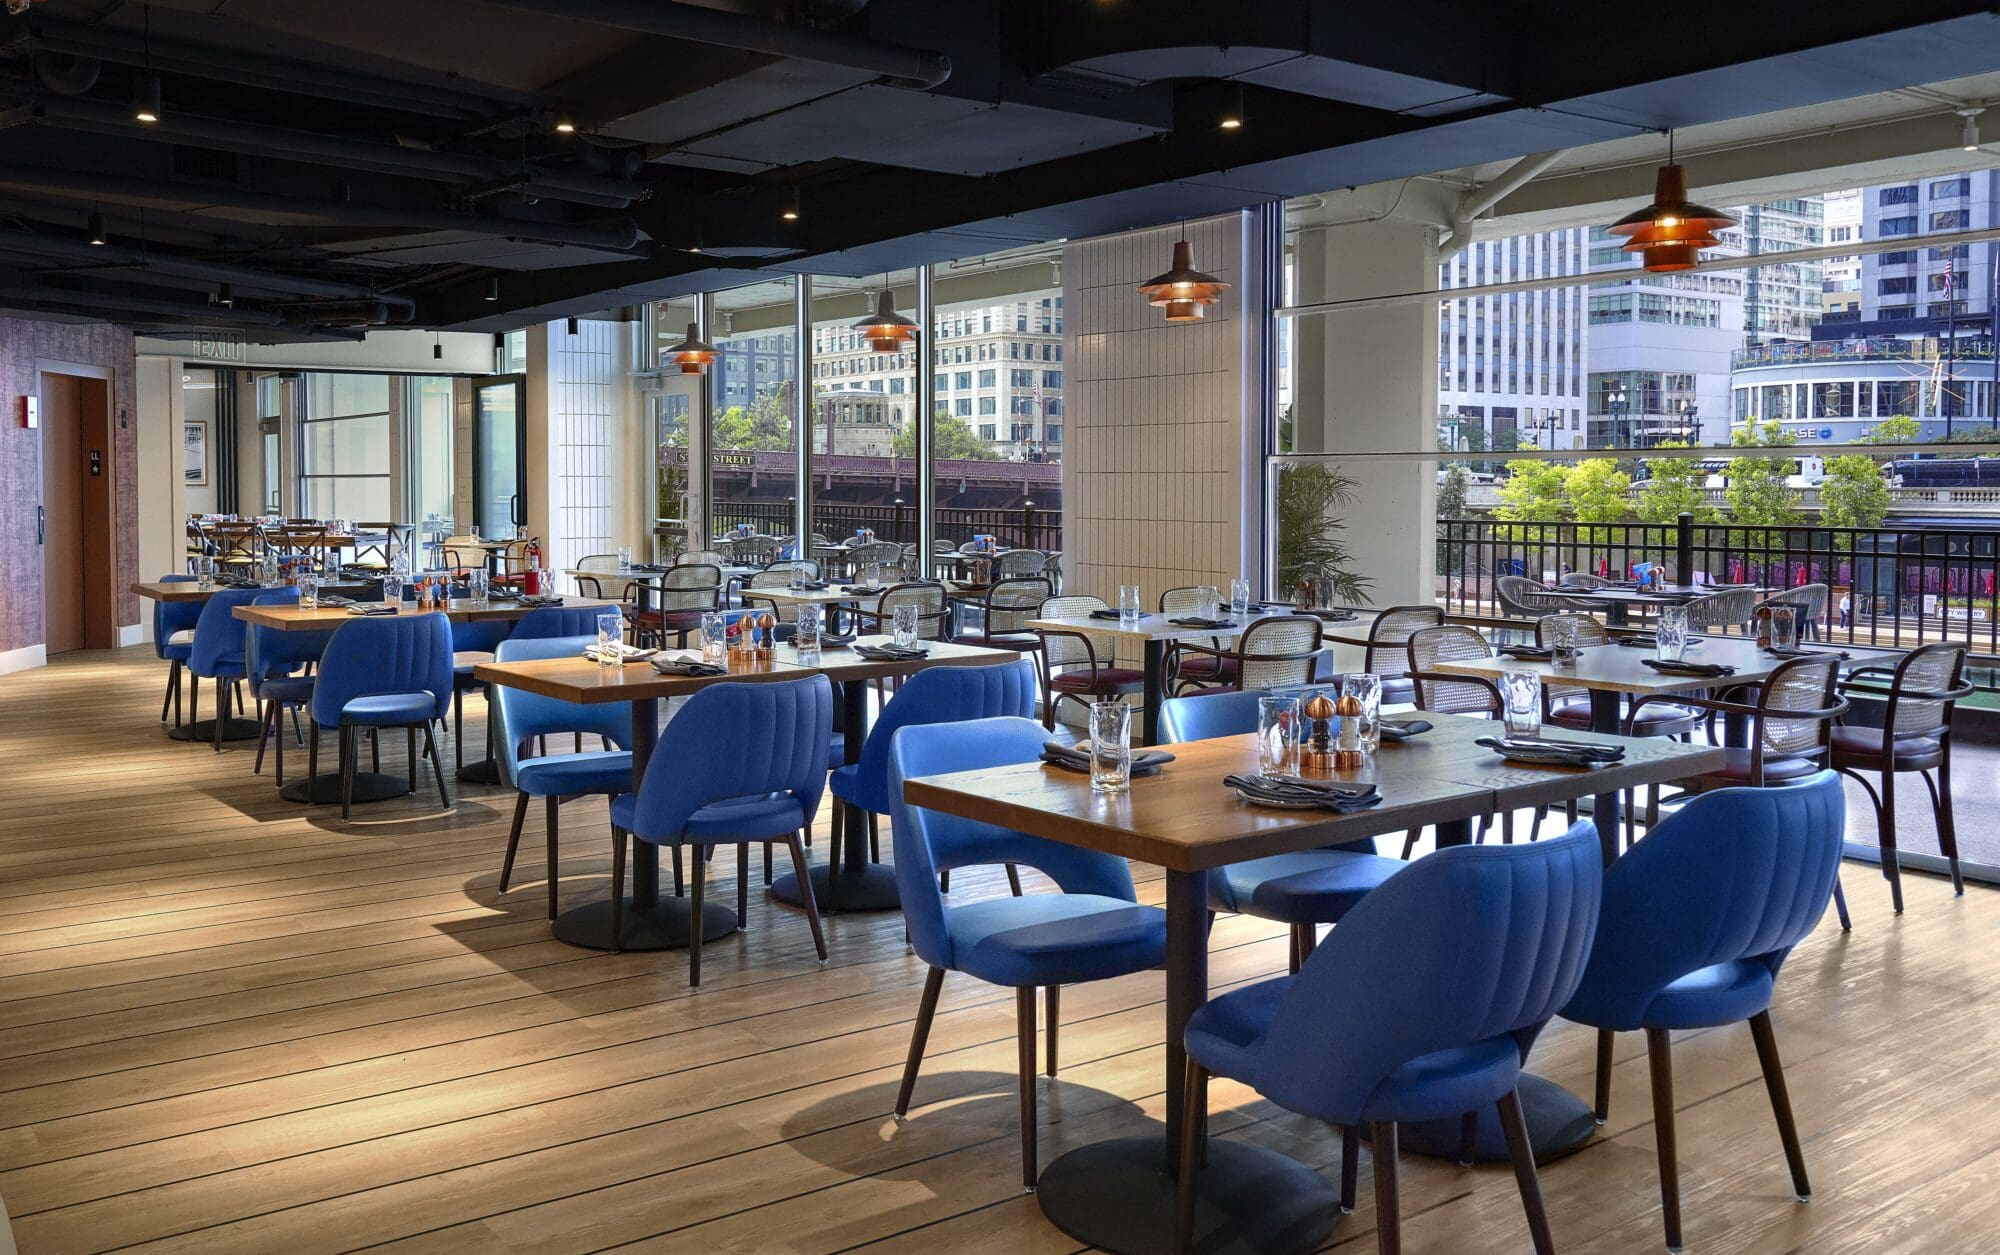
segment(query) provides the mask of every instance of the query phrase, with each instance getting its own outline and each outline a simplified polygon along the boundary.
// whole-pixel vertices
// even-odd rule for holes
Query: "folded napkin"
[[[1478,738],[1475,743],[1492,749],[1511,760],[1540,765],[1556,765],[1590,767],[1617,761],[1624,757],[1624,747],[1579,742],[1553,741],[1536,738],[1479,737]]]
[[[660,674],[704,677],[727,675],[727,668],[721,665],[709,663],[691,653],[671,656],[656,656],[651,659],[651,666]]]
[[[352,599],[341,595],[321,593],[317,598],[319,605],[327,607],[341,607],[355,604]]]
[[[1295,613],[1308,615],[1325,621],[1338,622],[1352,621],[1356,617],[1355,612],[1350,609],[1318,609],[1296,608]]]
[[[1343,813],[1355,812],[1377,805],[1383,799],[1374,784],[1349,784],[1314,780],[1294,776],[1228,775],[1222,783],[1236,791],[1239,798],[1252,804],[1262,804],[1297,809],[1320,809]]]
[[[823,631],[820,638],[822,648],[826,649],[847,647],[853,644],[858,634],[853,632],[838,634]]]
[[[642,572],[655,573],[664,572],[670,569],[665,565],[653,563],[638,563],[632,565],[629,570]]]
[[[796,586],[793,591],[822,591],[827,589],[830,585],[825,581],[806,581]]]
[[[1417,736],[1432,729],[1434,725],[1424,719],[1398,720],[1382,720],[1379,725],[1381,738],[1386,741],[1401,742]]]
[[[1656,659],[1641,659],[1642,664],[1664,674],[1683,675],[1717,678],[1735,674],[1734,666],[1683,661],[1667,661]]]
[[[1041,756],[1043,762],[1070,770],[1088,772],[1091,768],[1089,744],[1086,740],[1073,745],[1051,740],[1045,742]],[[1132,750],[1131,775],[1146,776],[1157,774],[1167,763],[1174,761],[1175,755],[1162,750],[1141,748]]]
[[[1116,621],[1122,617],[1119,611],[1112,609],[1100,609],[1090,611],[1089,618]]]
[[[1168,619],[1170,623],[1181,626],[1216,629],[1236,626],[1232,617],[1224,617],[1209,619],[1191,615]]]
[[[1787,660],[1819,656],[1830,656],[1846,659],[1852,658],[1846,650],[1837,652],[1797,647],[1786,648],[1768,647],[1763,651],[1772,656]]]
[[[854,646],[854,652],[860,656],[874,660],[888,660],[895,661],[921,659],[928,656],[930,650],[924,646],[919,646],[903,649],[890,644]]]
[[[615,648],[614,657],[625,662],[642,661],[653,657],[658,653],[657,649],[644,648],[620,642]],[[595,643],[584,648],[583,655],[594,662],[602,658],[603,648]]]
[[[871,594],[884,591],[884,588],[871,588],[861,584],[841,585],[840,592],[852,594]]]
[[[400,609],[399,604],[377,603],[357,603],[346,606],[346,612],[351,615],[368,616],[377,616],[392,615],[398,613]]]
[[[1615,643],[1624,647],[1651,649],[1657,647],[1657,636],[1651,633],[1645,633],[1632,636],[1619,638]],[[1696,648],[1700,646],[1703,638],[1691,636],[1686,640],[1686,648]]]
[[[1554,652],[1551,648],[1527,645],[1511,645],[1501,648],[1497,651],[1499,655],[1520,660],[1548,661],[1553,658]]]
[[[550,606],[560,606],[564,604],[564,597],[559,594],[540,594],[536,595],[522,594],[517,598],[520,605],[536,608]]]

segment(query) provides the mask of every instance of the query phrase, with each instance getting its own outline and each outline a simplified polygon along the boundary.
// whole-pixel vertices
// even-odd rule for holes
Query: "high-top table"
[[[581,704],[628,702],[633,706],[633,793],[639,791],[657,742],[661,701],[725,681],[766,682],[823,674],[843,686],[844,759],[857,764],[865,737],[866,681],[943,665],[978,665],[1009,660],[1011,652],[929,642],[930,652],[924,659],[888,661],[865,659],[848,648],[826,650],[818,667],[799,665],[795,647],[781,643],[772,663],[711,678],[660,674],[644,661],[606,668],[582,657],[476,665],[475,675],[479,680]],[[832,910],[895,909],[899,904],[891,870],[867,861],[864,822],[851,806],[843,818],[845,851],[830,851],[829,866],[811,871],[815,898]],[[634,841],[632,886],[624,910],[623,950],[667,949],[686,945],[690,934],[689,904],[683,899],[659,896],[658,847],[648,842]],[[555,921],[554,936],[570,944],[599,949],[611,949],[609,899],[571,908]],[[709,941],[733,931],[739,923],[734,912],[713,902],[703,904],[702,937]],[[789,902],[802,900],[793,874],[773,884],[772,893]],[[855,643],[880,643],[887,638],[871,637]]]
[[[1093,794],[1087,776],[1032,763],[906,781],[904,798],[912,804],[1163,867],[1166,873],[1165,1128],[1074,1149],[1046,1166],[1037,1195],[1045,1214],[1070,1237],[1119,1253],[1172,1250],[1176,1195],[1173,1165],[1181,1130],[1186,1022],[1207,998],[1207,873],[1226,864],[1436,825],[1439,847],[1468,843],[1473,819],[1501,810],[1561,802],[1600,789],[1618,790],[1700,774],[1721,764],[1722,750],[1663,739],[1589,736],[1625,746],[1623,761],[1591,770],[1518,765],[1473,742],[1500,729],[1489,720],[1433,713],[1434,730],[1402,744],[1385,743],[1367,767],[1345,778],[1377,782],[1383,803],[1352,814],[1266,809],[1241,803],[1222,782],[1224,775],[1257,771],[1257,739],[1253,734],[1173,745],[1176,760],[1156,776],[1135,779],[1122,797]],[[1235,1235],[1241,1250],[1310,1250],[1324,1237],[1338,1208],[1331,1182],[1287,1157],[1235,1138],[1211,1139],[1198,1188],[1206,1205],[1199,1210]],[[1538,1158],[1564,1153],[1583,1144],[1596,1127],[1587,1104],[1561,1087],[1524,1071],[1519,1087]],[[1457,1159],[1465,1124],[1455,1117],[1404,1129],[1404,1149]],[[1474,1129],[1474,1158],[1507,1159],[1497,1120],[1481,1118]],[[1601,839],[1613,850],[1617,831],[1598,817]],[[1196,1233],[1195,1249],[1211,1249],[1212,1234]],[[1447,927],[1448,921],[1412,920],[1410,927]]]

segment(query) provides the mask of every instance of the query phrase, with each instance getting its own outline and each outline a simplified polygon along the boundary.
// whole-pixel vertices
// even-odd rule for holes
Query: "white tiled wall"
[[[1134,288],[1169,267],[1179,226],[1073,243],[1065,249],[1066,426],[1064,467],[1065,590],[1115,599],[1120,584],[1138,583],[1149,606],[1168,588],[1210,582],[1223,589],[1239,574],[1247,520],[1242,518],[1245,430],[1244,347],[1241,217],[1230,215],[1187,224],[1196,266],[1233,285],[1199,323],[1170,325]]]

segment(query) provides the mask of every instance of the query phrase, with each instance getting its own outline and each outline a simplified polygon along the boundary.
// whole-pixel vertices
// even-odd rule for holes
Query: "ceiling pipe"
[[[874,41],[807,26],[785,23],[668,0],[485,0],[489,4],[559,18],[848,69],[883,77],[898,85],[922,90],[935,87],[950,78],[953,63],[941,53]]]
[[[113,244],[94,245],[22,230],[0,230],[0,252],[73,261],[134,267],[152,273],[216,283],[229,283],[240,288],[326,300],[374,301],[386,303],[400,322],[415,317],[414,298],[378,292],[367,286],[286,274],[165,253],[151,248],[142,251]]]
[[[0,301],[12,298],[48,305],[65,306],[88,312],[111,310],[183,317],[193,322],[225,323],[248,326],[279,326],[284,321],[279,314],[269,311],[176,302],[118,293],[47,287],[27,280],[23,275],[0,275]]]
[[[1439,264],[1448,261],[1469,245],[1472,225],[1483,214],[1494,208],[1502,200],[1544,172],[1569,150],[1560,149],[1523,156],[1493,180],[1467,191],[1453,211],[1445,234],[1440,237]]]
[[[628,219],[601,225],[570,224],[258,193],[221,185],[197,184],[41,167],[0,166],[0,186],[47,196],[159,207],[191,215],[226,218],[218,209],[264,215],[267,222],[291,220],[314,224],[389,230],[411,229],[560,244],[611,252],[633,253],[641,241],[637,225]]]
[[[49,100],[36,105],[35,121],[59,129],[181,143],[203,148],[419,177],[448,182],[510,180],[533,195],[616,209],[647,198],[650,190],[634,182],[546,168],[529,168],[524,179],[520,163],[486,156],[406,147],[261,124],[192,116],[175,109],[151,125],[137,122],[128,108],[87,100]]]

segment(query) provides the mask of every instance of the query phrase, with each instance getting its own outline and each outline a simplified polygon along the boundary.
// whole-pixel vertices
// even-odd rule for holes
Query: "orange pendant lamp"
[[[1139,286],[1137,290],[1148,298],[1150,304],[1165,310],[1165,320],[1170,323],[1194,322],[1202,319],[1202,307],[1219,303],[1221,293],[1231,286],[1193,267],[1191,246],[1183,233],[1183,238],[1175,243],[1172,268]]]
[[[899,352],[915,339],[920,327],[915,321],[896,312],[893,291],[886,288],[879,294],[876,311],[853,326],[860,333],[871,349],[877,352]]]
[[[681,374],[702,375],[719,358],[718,350],[697,336],[697,323],[689,322],[683,341],[663,351],[664,363],[678,365]]]
[[[1736,220],[1721,211],[1688,201],[1683,167],[1672,161],[1672,138],[1670,133],[1669,162],[1658,171],[1654,201],[1606,228],[1609,234],[1627,237],[1623,251],[1641,253],[1643,269],[1649,272],[1672,272],[1693,269],[1699,262],[1699,250],[1719,245],[1713,232],[1735,224]]]

